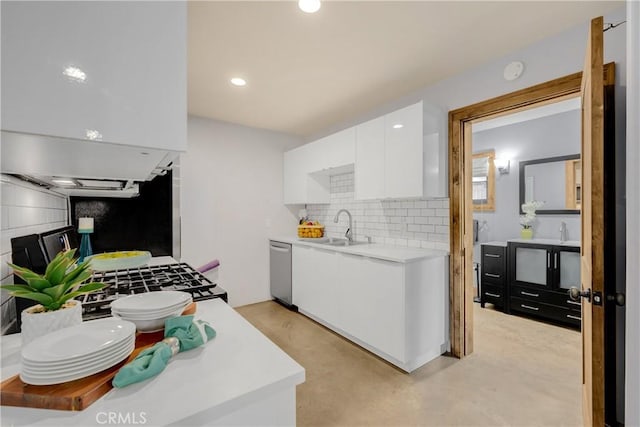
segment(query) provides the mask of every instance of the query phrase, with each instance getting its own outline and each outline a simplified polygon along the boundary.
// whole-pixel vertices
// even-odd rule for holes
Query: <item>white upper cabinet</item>
[[[382,116],[357,126],[356,133],[356,160],[354,174],[354,184],[355,198],[360,200],[371,199],[380,199],[385,197],[385,118]]]
[[[385,196],[391,198],[423,197],[423,142],[422,121],[423,113],[422,102],[385,115]]]
[[[329,203],[330,193],[330,175],[353,170],[353,164],[355,160],[355,128],[349,128],[313,142],[307,144],[284,153],[284,204]]]
[[[2,2],[2,129],[6,131],[73,139],[177,151],[186,151],[186,3],[180,2]]]
[[[423,128],[423,103],[415,104],[357,126],[355,176],[355,199],[360,200],[390,198],[424,197],[424,151]]]
[[[304,170],[304,151],[299,148],[284,153],[283,187],[284,201],[285,204],[302,204],[306,203],[306,174]]]

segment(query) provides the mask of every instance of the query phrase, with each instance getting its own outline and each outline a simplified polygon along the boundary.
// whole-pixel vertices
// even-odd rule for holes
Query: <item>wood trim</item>
[[[464,184],[464,197],[466,202],[464,206],[464,217],[462,222],[464,230],[463,238],[464,256],[463,264],[464,283],[470,283],[470,286],[466,286],[464,290],[464,299],[462,303],[464,314],[464,345],[465,353],[469,354],[473,352],[473,300],[474,296],[473,281],[473,225],[472,182],[472,173],[465,173],[462,181]],[[464,152],[469,154],[472,150],[472,126],[471,122],[463,122],[463,129]],[[464,165],[464,171],[472,171],[472,156],[467,155],[463,157]],[[490,166],[490,175],[494,168],[493,163]]]
[[[465,311],[465,305],[471,305],[473,299],[465,304],[465,297],[473,294],[467,290],[473,286],[472,277],[465,274],[467,270],[472,271],[472,258],[465,259],[465,247],[471,252],[473,248],[465,245],[465,215],[467,203],[465,193],[464,172],[465,159],[471,156],[471,148],[465,148],[464,124],[472,121],[534,107],[547,103],[580,95],[582,72],[573,74],[458,109],[449,112],[449,151],[450,229],[450,331],[451,351],[453,356],[461,358],[472,353],[472,348],[466,348],[465,343],[473,342],[464,336],[472,333],[472,327],[465,324],[468,315]],[[614,63],[604,65],[604,80],[608,82],[615,77]]]
[[[583,289],[590,288],[592,292],[605,296],[605,215],[604,114],[604,86],[614,84],[614,73],[603,74],[603,18],[599,17],[591,21],[584,67],[584,76],[581,87],[582,95],[582,113],[583,132],[582,145],[583,165],[582,169],[583,203],[582,227],[584,231],[583,238],[582,265],[581,276]],[[584,367],[583,376],[583,420],[586,425],[605,425],[605,304],[597,305],[587,300],[583,305],[584,318],[582,331]]]
[[[581,202],[578,198],[579,191],[577,189],[579,185],[581,185],[581,159],[576,159],[574,160],[567,160],[565,163],[565,209],[580,210],[581,206]]]

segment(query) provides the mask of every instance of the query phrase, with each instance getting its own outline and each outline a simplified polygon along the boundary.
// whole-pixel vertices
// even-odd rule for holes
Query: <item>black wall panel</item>
[[[153,256],[161,256],[172,255],[172,186],[171,171],[164,176],[159,176],[149,182],[140,183],[140,196],[131,199],[103,198],[71,197],[71,211],[73,215],[73,225],[77,229],[79,217],[94,217],[94,232],[91,236],[93,252],[97,253],[124,250],[149,250]]]

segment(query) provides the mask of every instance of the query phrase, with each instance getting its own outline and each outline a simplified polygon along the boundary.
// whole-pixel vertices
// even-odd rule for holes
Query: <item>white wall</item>
[[[297,210],[294,214],[283,205],[283,152],[300,144],[301,140],[284,134],[251,128],[197,117],[190,117],[188,123],[188,152],[181,156],[180,164],[181,184],[181,259],[195,267],[217,258],[221,264],[219,271],[219,284],[228,292],[230,304],[236,306],[253,303],[270,299],[268,241],[269,236],[295,233],[297,222]]]
[[[478,152],[494,149],[497,158],[507,158],[511,160],[509,174],[501,175],[496,171],[495,200],[495,212],[474,212],[474,219],[479,220],[479,242],[500,241],[519,237],[521,227],[519,223],[519,162],[543,158],[575,154],[580,154],[581,123],[580,110],[574,110],[554,115],[473,133],[473,151]],[[568,240],[580,240],[580,215],[538,215],[533,225],[535,238],[559,239],[560,224],[564,221],[567,225]],[[565,181],[562,179],[546,190],[552,191],[555,186],[564,203]]]
[[[332,176],[330,180],[330,204],[310,205],[306,209],[310,218],[321,222],[325,227],[326,237],[343,237],[348,225],[348,217],[344,213],[340,216],[337,224],[332,221],[339,209],[346,209],[352,214],[354,238],[359,241],[366,241],[366,236],[371,236],[373,242],[399,246],[428,248],[449,250],[449,199],[407,199],[367,201],[355,201],[354,196],[354,172]]]
[[[640,217],[640,175],[638,167],[640,163],[640,52],[640,2],[628,0],[627,5],[628,80],[627,85],[628,94],[627,99],[627,150],[626,154],[627,170],[626,182],[627,188],[627,250],[626,297],[626,399],[625,420],[626,426],[640,426],[640,365],[638,361],[640,357]]]
[[[1,220],[0,243],[0,278],[2,284],[13,283],[12,271],[6,263],[11,261],[11,238],[46,231],[68,225],[68,205],[66,196],[35,186],[7,175],[0,175],[1,210],[0,215]],[[1,291],[1,319],[0,324],[3,332],[11,325],[11,321],[16,317],[14,299],[10,298],[7,292]]]

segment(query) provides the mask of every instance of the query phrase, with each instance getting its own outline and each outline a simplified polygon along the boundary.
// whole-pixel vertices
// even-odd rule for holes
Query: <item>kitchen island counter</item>
[[[306,246],[367,257],[402,263],[407,263],[432,258],[444,257],[449,255],[448,251],[433,249],[416,248],[396,246],[373,243],[359,243],[348,246],[337,246],[315,242],[307,240],[300,240],[296,237],[286,236],[271,237],[269,240],[287,243],[294,245]]]
[[[112,390],[84,411],[78,412],[23,408],[2,406],[1,425],[109,425],[109,417],[121,420],[118,424],[163,425],[240,425],[244,424],[295,425],[295,386],[305,381],[305,370],[220,299],[198,302],[196,317],[209,322],[217,332],[215,339],[200,348],[176,355],[162,373],[153,379],[119,389]],[[19,373],[21,339],[19,334],[1,337],[2,358],[1,363],[3,380]]]

